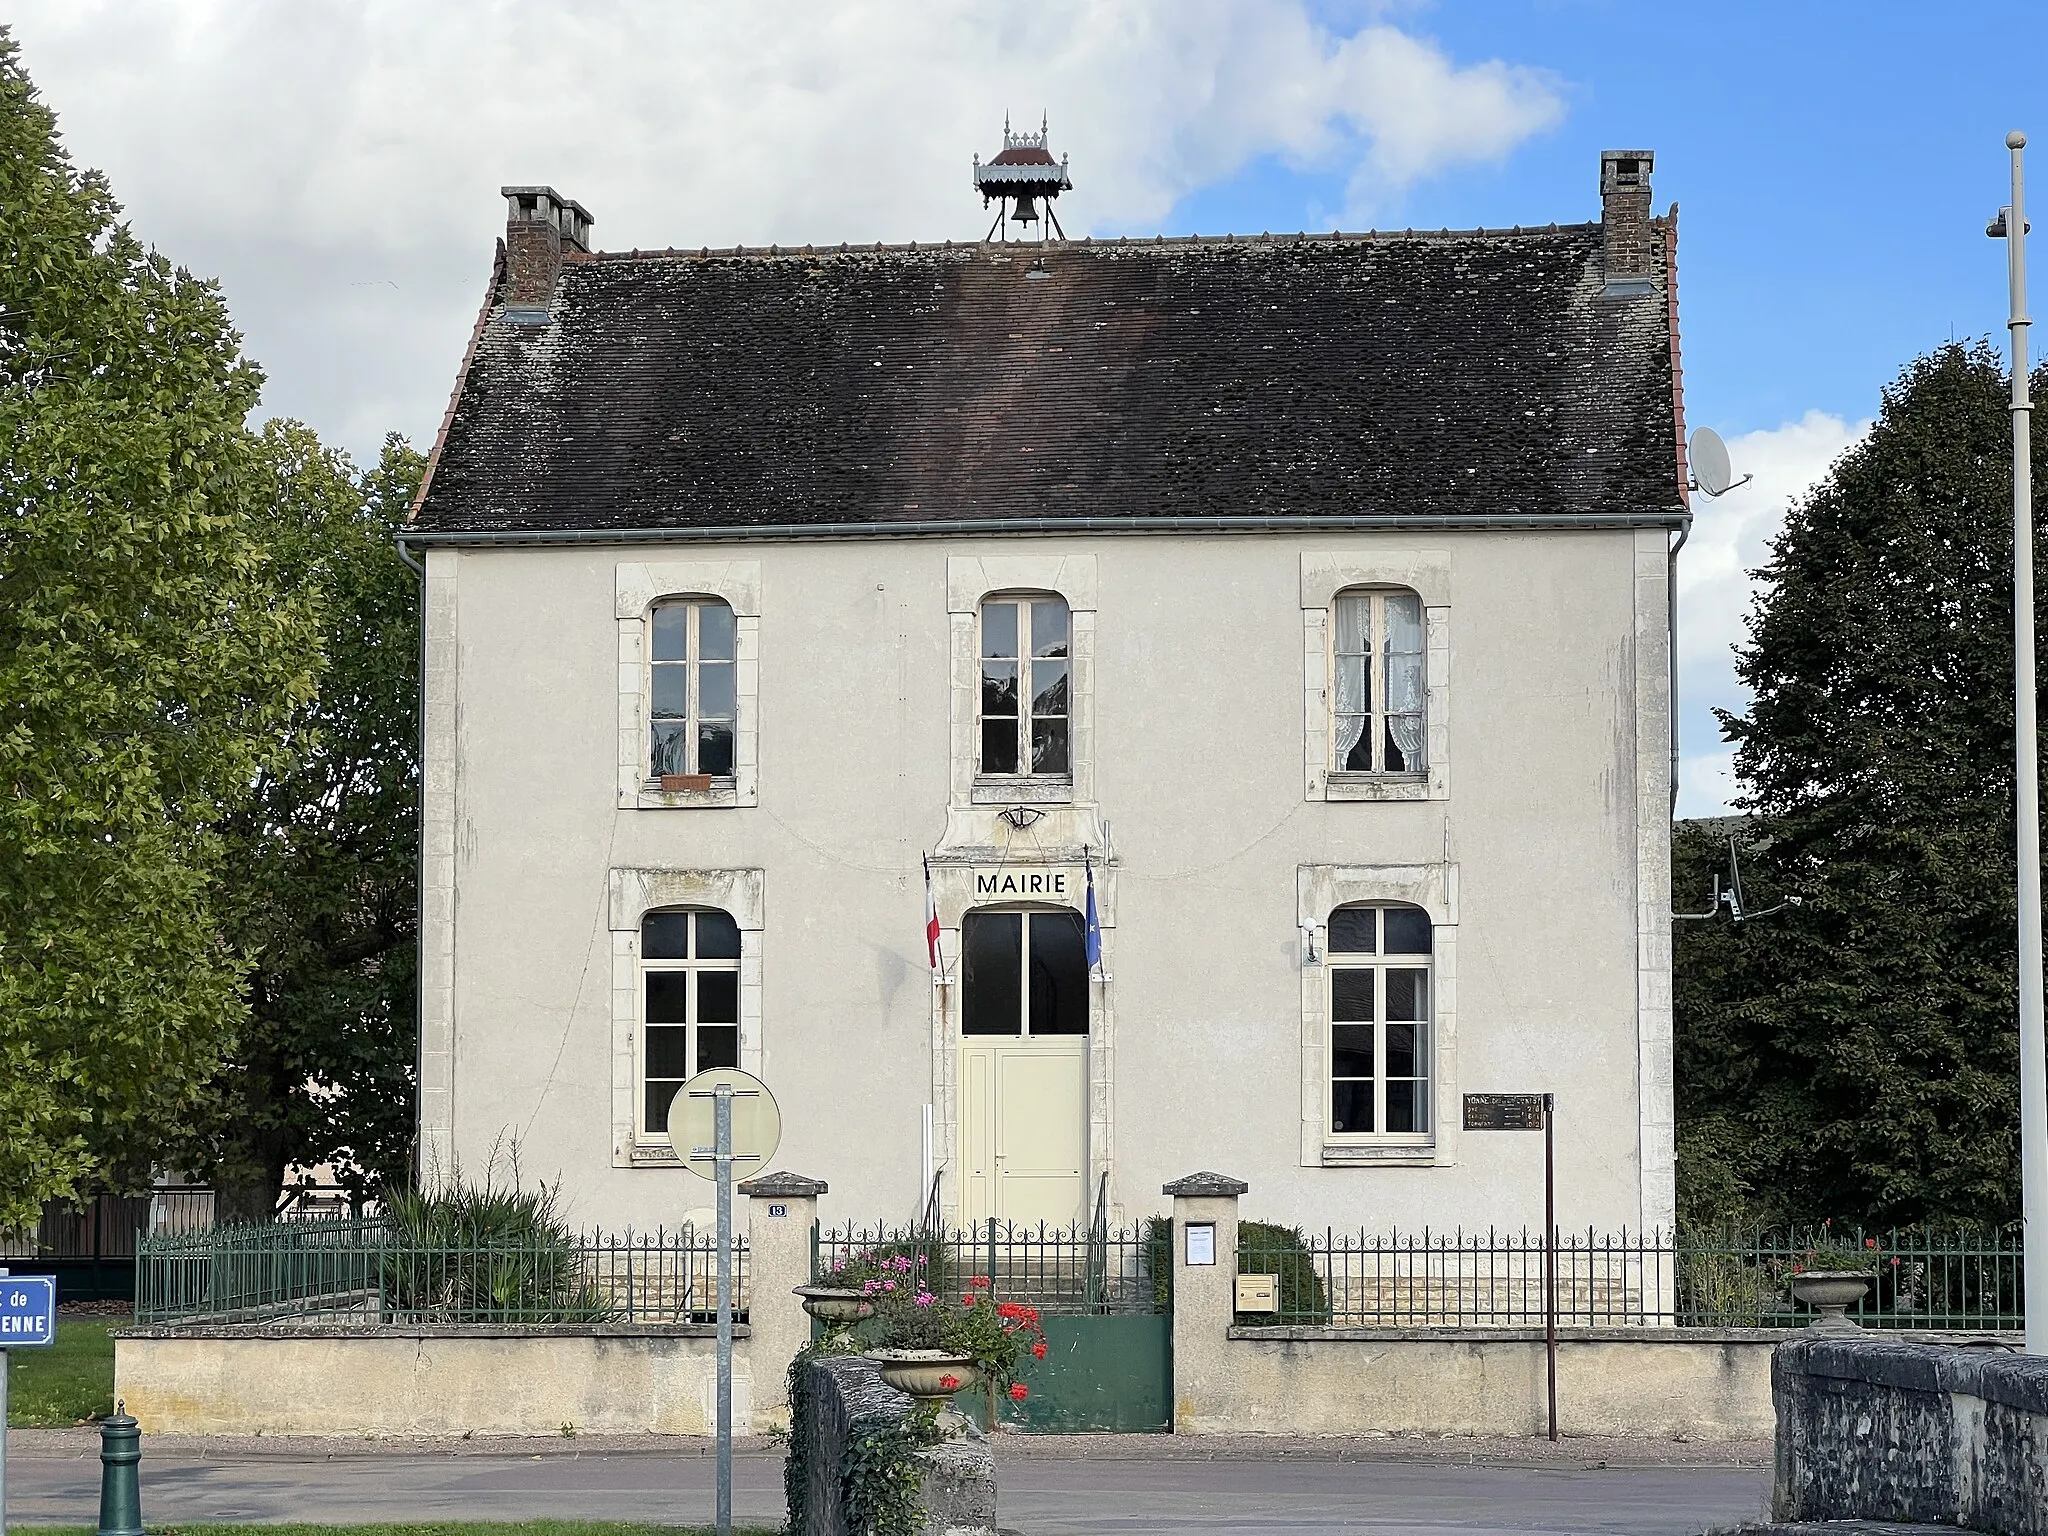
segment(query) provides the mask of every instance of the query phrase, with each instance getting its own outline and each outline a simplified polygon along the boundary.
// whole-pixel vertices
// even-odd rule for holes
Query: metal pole
[[[1548,1411],[1548,1438],[1553,1442],[1559,1440],[1556,1367],[1557,1281],[1557,1231],[1554,1195],[1554,1134],[1555,1096],[1546,1092],[1544,1100],[1545,1164],[1545,1288],[1546,1356]]]
[[[2014,560],[2016,782],[2021,1140],[2026,1352],[2048,1355],[2048,1049],[2044,1049],[2043,952],[2031,488],[2031,403],[2029,397],[2022,156],[2026,136],[2016,131],[2005,138],[2011,157],[2011,203],[2001,220],[2007,245],[2010,299]]]
[[[732,1198],[733,1191],[732,1112],[732,1087],[722,1082],[715,1085],[715,1127],[714,1148],[717,1195],[717,1453],[716,1536],[732,1536],[733,1261]]]

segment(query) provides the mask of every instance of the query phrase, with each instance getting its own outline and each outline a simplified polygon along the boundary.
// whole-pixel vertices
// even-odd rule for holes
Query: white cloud
[[[1736,474],[1753,474],[1752,482],[1715,499],[1694,495],[1695,526],[1679,561],[1679,663],[1684,755],[1681,762],[1680,816],[1722,814],[1733,791],[1732,756],[1721,743],[1712,708],[1741,709],[1748,699],[1734,672],[1733,646],[1746,639],[1745,621],[1756,585],[1750,573],[1765,564],[1789,506],[1825,476],[1834,460],[1869,430],[1869,420],[1851,425],[1839,417],[1812,410],[1798,421],[1730,437],[1727,445]]]
[[[78,161],[108,170],[140,233],[193,269],[217,275],[274,384],[267,401],[360,448],[393,425],[421,437],[437,422],[501,224],[500,183],[548,182],[592,208],[603,247],[979,237],[987,221],[969,184],[970,154],[993,152],[1004,107],[1026,121],[1049,109],[1055,150],[1072,153],[1076,185],[1060,209],[1070,233],[1152,227],[1186,193],[1228,177],[1262,156],[1352,173],[1352,204],[1361,209],[1453,164],[1498,158],[1563,117],[1562,95],[1549,76],[1500,62],[1459,63],[1369,8],[1350,32],[1318,24],[1304,0],[1052,0],[1016,7],[966,1],[628,0],[596,7],[552,0],[251,4],[246,0],[16,0],[9,18]]]

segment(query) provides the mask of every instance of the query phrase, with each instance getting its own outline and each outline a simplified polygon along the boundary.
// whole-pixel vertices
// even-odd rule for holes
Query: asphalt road
[[[1056,1442],[1034,1437],[1027,1445],[998,1441],[1001,1524],[1026,1536],[1284,1531],[1289,1536],[1440,1536],[1444,1533],[1583,1533],[1587,1536],[1685,1536],[1762,1515],[1770,1476],[1753,1446],[1730,1453],[1698,1448],[1664,1465],[1653,1447],[1615,1453],[1630,1464],[1603,1464],[1597,1447],[1555,1452],[1504,1442],[1441,1443],[1412,1447],[1286,1441],[1201,1448],[1168,1438]],[[143,1511],[150,1525],[206,1521],[404,1522],[431,1519],[498,1520],[543,1517],[709,1523],[715,1462],[696,1444],[570,1446],[557,1442],[395,1447],[326,1442],[212,1444],[189,1441],[144,1447]],[[96,1446],[79,1436],[30,1438],[19,1433],[8,1467],[8,1514],[17,1524],[94,1524],[98,1482]],[[758,1445],[736,1456],[736,1515],[740,1522],[775,1527],[783,1517],[780,1456]]]

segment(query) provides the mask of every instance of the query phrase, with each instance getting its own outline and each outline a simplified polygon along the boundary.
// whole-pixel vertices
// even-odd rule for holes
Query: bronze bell
[[[1027,224],[1036,220],[1038,215],[1031,196],[1027,194],[1018,197],[1012,217],[1018,222]]]

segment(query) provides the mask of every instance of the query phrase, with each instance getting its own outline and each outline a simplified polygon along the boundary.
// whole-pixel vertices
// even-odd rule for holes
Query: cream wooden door
[[[962,1043],[960,1089],[964,1216],[971,1222],[994,1217],[1009,1222],[1065,1225],[1081,1218],[1085,1191],[1088,1036],[1054,1036],[970,1038]]]

